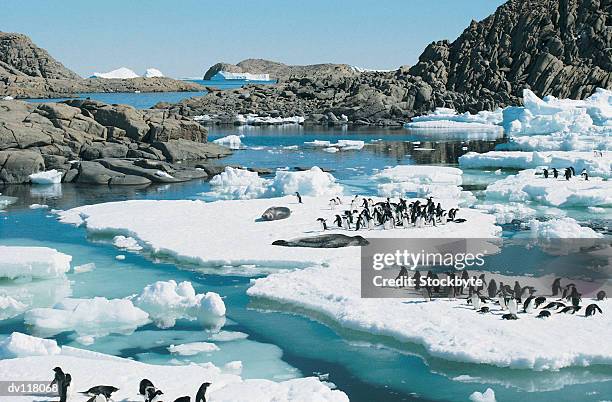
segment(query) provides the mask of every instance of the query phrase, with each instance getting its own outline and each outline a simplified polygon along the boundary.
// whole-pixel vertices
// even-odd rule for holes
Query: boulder
[[[94,118],[96,121],[104,126],[111,126],[119,128],[125,131],[126,135],[133,140],[137,141],[141,141],[149,131],[150,129],[149,125],[144,121],[142,112],[141,112],[130,106],[126,105],[105,105],[105,106],[95,110],[94,113]]]
[[[88,161],[103,158],[123,158],[127,156],[128,151],[128,147],[123,144],[104,142],[93,142],[92,144],[83,146],[80,155],[82,159]]]
[[[155,142],[151,145],[160,150],[166,159],[171,162],[191,160],[198,160],[224,157],[229,155],[233,152],[227,148],[214,143],[202,143],[181,139],[164,142]]]
[[[140,176],[128,175],[108,169],[98,162],[88,161],[81,161],[78,166],[79,172],[75,182],[82,184],[91,184],[100,185],[104,184],[111,185],[146,185],[152,182],[148,179]]]
[[[24,150],[10,150],[6,151],[0,151],[0,182],[7,184],[16,184],[29,183],[29,175],[45,170],[45,166],[43,158],[40,153]]]

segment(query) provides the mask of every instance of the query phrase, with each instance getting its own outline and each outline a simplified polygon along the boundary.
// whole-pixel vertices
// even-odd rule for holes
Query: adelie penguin
[[[205,383],[202,383],[198,390],[196,394],[195,402],[206,402],[206,392],[211,383],[207,382],[203,382]]]
[[[324,231],[328,229],[327,227],[326,220],[323,218],[318,218],[317,221],[321,223],[322,227],[323,232]]]
[[[502,319],[507,320],[517,320],[518,318],[517,314],[509,313],[507,314],[502,315]]]
[[[589,317],[594,315],[598,312],[601,314],[603,314],[603,312],[600,307],[596,304],[589,304],[585,310],[585,317]]]
[[[83,391],[79,393],[84,394],[91,396],[102,395],[109,399],[111,398],[112,393],[113,393],[120,389],[113,386],[105,385],[100,385],[92,387],[86,391]]]
[[[574,314],[582,308],[579,306],[568,306],[564,308],[557,314],[559,314],[563,313],[568,314]]]
[[[544,309],[553,309],[557,310],[560,308],[565,308],[566,306],[564,303],[560,302],[551,302],[544,307]]]
[[[606,299],[606,292],[602,290],[596,294],[596,299],[599,301],[604,301],[602,300]]]
[[[558,296],[561,291],[561,286],[560,284],[561,278],[557,278],[553,281],[552,288],[552,296]]]
[[[546,302],[546,297],[542,296],[540,296],[535,298],[535,306],[533,307],[537,308],[545,302]]]
[[[302,198],[299,192],[295,192],[295,197],[296,195],[299,204],[300,204],[304,203],[302,202]]]
[[[550,311],[545,310],[541,310],[537,317],[538,318],[547,318],[551,316],[551,315]]]

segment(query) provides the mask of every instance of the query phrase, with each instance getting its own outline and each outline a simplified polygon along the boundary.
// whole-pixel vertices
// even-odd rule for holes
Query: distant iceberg
[[[125,79],[138,78],[139,76],[132,70],[125,67],[123,67],[104,73],[94,72],[90,78],[118,79]]]
[[[233,80],[256,81],[270,81],[270,75],[268,74],[241,73],[236,73],[223,71],[219,71],[209,79],[215,81]]]
[[[454,109],[440,107],[435,109],[433,113],[426,115],[414,117],[411,122],[405,124],[405,128],[420,129],[501,129],[498,125],[502,123],[502,109],[500,108],[494,111],[481,111],[476,114],[472,114],[468,112],[459,115]]]
[[[165,77],[163,73],[159,70],[154,68],[148,68],[143,75],[143,77],[147,78],[164,77]]]

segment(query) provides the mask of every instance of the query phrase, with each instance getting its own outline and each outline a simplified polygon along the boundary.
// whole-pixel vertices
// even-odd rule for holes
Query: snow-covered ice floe
[[[486,201],[530,202],[557,207],[607,207],[612,206],[612,181],[602,179],[598,177],[591,177],[588,181],[576,175],[568,181],[561,176],[556,179],[551,176],[545,179],[541,172],[532,169],[528,169],[490,184],[485,191]]]
[[[128,79],[135,78],[139,77],[135,72],[130,69],[125,67],[123,67],[104,73],[94,72],[91,77],[92,78],[115,79]]]
[[[549,169],[556,168],[562,171],[571,166],[579,173],[584,169],[592,176],[597,176],[605,178],[612,178],[612,152],[603,151],[599,152],[595,151],[583,152],[574,151],[572,152],[552,151],[544,152],[498,151],[492,151],[481,154],[473,151],[459,157],[459,164],[462,169],[476,169],[497,168],[516,169],[520,170],[527,169],[533,169],[539,167],[545,167]]]
[[[398,166],[387,168],[375,174],[372,178],[378,182],[378,195],[388,197],[425,197],[432,196],[436,198],[453,199],[457,199],[461,197],[462,172],[459,168],[436,166],[412,165],[398,165]]]
[[[414,117],[411,122],[405,124],[404,127],[414,129],[440,129],[483,130],[502,130],[501,124],[503,119],[502,116],[502,109],[498,109],[494,111],[481,111],[476,114],[472,114],[468,112],[458,114],[454,109],[448,108],[444,108],[438,107],[431,114]]]
[[[237,168],[227,167],[223,172],[213,177],[210,182],[212,188],[211,192],[201,194],[207,196],[224,199],[248,199],[266,197],[272,197],[293,194],[297,192],[304,196],[335,196],[343,194],[343,188],[330,173],[324,172],[318,167],[303,171],[293,171],[277,170],[274,179],[263,179],[255,172]]]
[[[235,135],[230,135],[214,140],[213,143],[214,143],[225,146],[229,148],[234,150],[242,148],[241,136]]]
[[[59,347],[54,340],[46,340],[22,334],[14,333],[0,345],[0,354],[5,350],[10,350],[10,358],[0,360],[0,377],[5,381],[22,381],[28,379],[51,381],[54,367],[59,366],[72,376],[72,400],[84,402],[90,398],[75,391],[90,389],[93,385],[110,384],[120,389],[113,394],[113,399],[119,401],[134,400],[141,378],[148,378],[159,388],[163,390],[165,399],[171,401],[187,394],[193,398],[201,383],[208,382],[212,383],[206,394],[208,400],[215,402],[234,402],[311,401],[348,402],[348,397],[341,391],[331,389],[314,377],[293,379],[281,382],[259,379],[242,379],[231,366],[220,368],[210,363],[182,365],[178,366],[152,365],[104,354],[66,346]],[[10,397],[13,402],[32,402],[32,395]],[[57,397],[35,396],[38,401],[56,401]]]
[[[119,248],[131,251],[138,251],[142,250],[142,246],[139,245],[136,239],[129,237],[118,235],[113,238],[113,245]]]
[[[494,391],[490,388],[487,388],[485,392],[482,392],[476,391],[470,395],[469,400],[472,402],[496,402],[496,399]]]
[[[23,278],[31,279],[36,278],[54,278],[63,277],[70,269],[71,256],[60,252],[54,249],[45,247],[29,247],[7,246],[0,246],[0,278],[6,278],[10,279]]]
[[[167,348],[170,353],[177,354],[183,356],[191,356],[196,355],[202,353],[208,353],[220,350],[216,344],[207,342],[194,342],[185,344],[177,345],[172,345]]]
[[[62,172],[61,172],[54,169],[47,171],[31,174],[29,177],[31,184],[57,184],[61,183],[62,176]]]
[[[356,150],[361,150],[365,146],[365,142],[361,140],[355,140],[339,139],[336,143],[326,140],[317,140],[304,142],[304,146],[314,148],[322,148],[326,152],[332,152]]]
[[[565,218],[552,219],[545,221],[540,221],[533,219],[529,221],[528,225],[530,229],[528,234],[530,237],[544,239],[561,239],[584,238],[600,238],[604,236],[587,227],[583,227],[575,220],[566,216]]]

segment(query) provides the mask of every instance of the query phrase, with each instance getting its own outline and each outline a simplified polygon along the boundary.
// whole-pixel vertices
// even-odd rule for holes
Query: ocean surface
[[[166,348],[170,345],[203,340],[204,329],[192,322],[179,321],[174,328],[163,330],[151,325],[141,327],[131,335],[113,335],[97,338],[95,343],[86,346],[76,343],[74,333],[63,333],[54,337],[61,343],[157,364],[180,364],[211,361],[218,366],[233,360],[243,360],[243,377],[281,380],[298,376],[329,375],[328,380],[349,395],[351,401],[466,401],[473,392],[493,388],[498,401],[601,401],[612,396],[612,368],[603,366],[565,369],[549,372],[499,368],[487,365],[451,362],[430,356],[420,346],[403,344],[379,337],[344,330],[323,319],[310,318],[280,306],[261,306],[253,303],[245,293],[253,276],[230,274],[136,252],[125,253],[111,245],[111,239],[88,235],[84,229],[58,223],[50,209],[65,209],[81,205],[127,199],[215,199],[201,196],[211,188],[205,180],[170,185],[154,185],[144,188],[61,185],[57,186],[8,186],[0,189],[2,195],[18,197],[18,202],[0,213],[0,245],[48,246],[73,256],[73,266],[93,262],[97,267],[91,272],[69,275],[72,297],[95,297],[118,298],[140,293],[144,286],[159,280],[191,281],[197,292],[214,291],[225,297],[228,321],[223,329],[247,333],[249,338],[220,344],[220,351],[194,356],[172,356]],[[469,151],[486,152],[504,140],[499,133],[431,132],[412,132],[402,129],[306,129],[296,126],[272,127],[211,128],[210,140],[230,134],[244,135],[242,141],[246,149],[238,150],[222,162],[250,167],[289,168],[318,166],[329,169],[350,194],[371,195],[377,191],[370,177],[378,170],[399,164],[430,164],[455,166],[460,155]],[[303,147],[303,143],[314,139],[336,141],[340,139],[360,139],[371,145],[362,150],[331,153]],[[504,177],[492,171],[466,171],[463,184],[478,196],[486,184]],[[130,103],[136,106],[167,99],[168,94],[103,94],[114,98],[114,103]],[[0,338],[16,331],[31,333],[20,316],[0,322]],[[14,284],[0,281],[0,293],[10,287],[37,288],[41,298],[52,297],[48,282]],[[516,250],[509,250],[495,257],[515,268]],[[519,226],[504,226],[506,238],[520,230]],[[545,258],[534,250],[529,255],[535,263]],[[49,209],[29,209],[32,203],[47,204]],[[115,260],[116,254],[126,254],[124,262]],[[527,267],[516,267],[515,272],[527,272]],[[576,217],[584,212],[574,210]]]

